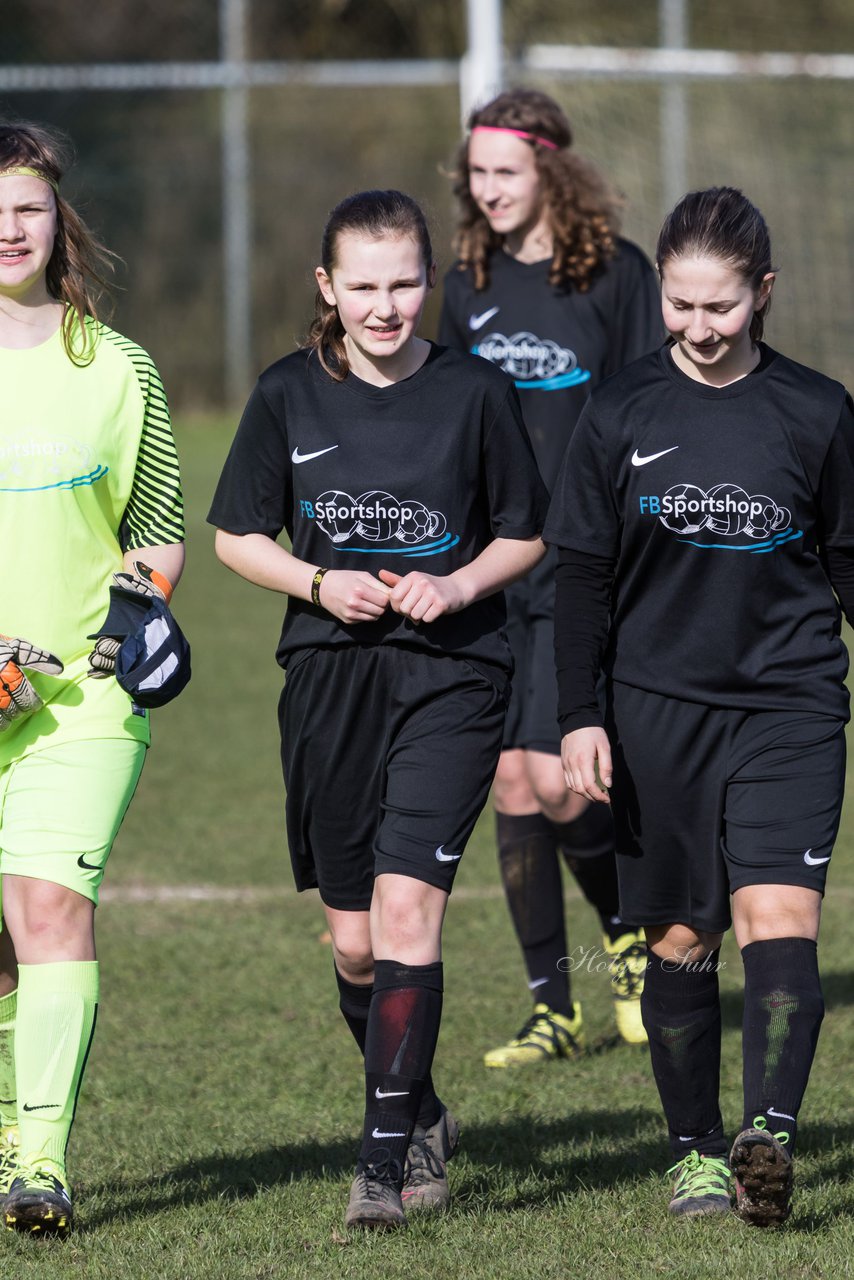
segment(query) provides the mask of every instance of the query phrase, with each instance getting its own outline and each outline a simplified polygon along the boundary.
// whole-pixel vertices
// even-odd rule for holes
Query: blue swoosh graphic
[[[542,380],[515,381],[515,386],[520,390],[534,390],[549,391],[561,389],[581,384],[589,380],[591,376],[589,371],[578,369],[568,373],[551,378]]]
[[[747,551],[753,553],[766,553],[775,550],[786,542],[803,536],[802,531],[790,530],[764,542],[748,544],[713,544],[701,543],[688,539],[678,539],[685,544],[695,546],[701,549],[718,549],[732,551]]]
[[[25,488],[11,487],[0,488],[0,492],[20,493],[44,491],[51,489],[73,488],[83,485],[92,485],[108,473],[109,467],[100,465],[86,475],[46,485]]]
[[[369,548],[349,546],[340,548],[342,551],[355,552],[362,554],[387,554],[401,555],[409,557],[435,554],[456,545],[460,540],[459,535],[454,536],[449,531],[438,542],[423,544],[415,544],[411,547],[402,550],[395,546],[384,545],[383,547]]]

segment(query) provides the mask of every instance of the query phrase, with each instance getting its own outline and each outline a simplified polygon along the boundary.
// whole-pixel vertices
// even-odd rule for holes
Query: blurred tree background
[[[224,395],[221,133],[220,92],[207,89],[7,92],[0,81],[0,117],[35,119],[66,129],[76,143],[79,160],[67,183],[68,193],[110,247],[122,256],[112,322],[149,349],[162,369],[173,404],[185,410],[222,408]],[[299,341],[312,313],[317,246],[328,210],[346,193],[369,186],[399,186],[419,198],[429,213],[441,267],[452,261],[453,210],[447,173],[460,132],[459,96],[454,86],[317,87],[293,84],[252,90],[249,100],[253,243],[252,276],[253,364],[258,370]],[[686,90],[690,131],[689,178],[692,186],[724,181],[742,186],[768,214],[781,272],[769,338],[792,355],[851,381],[854,374],[854,307],[842,282],[852,273],[854,133],[851,129],[852,81],[695,81]],[[210,0],[98,0],[84,9],[65,0],[5,0],[1,62],[6,65],[215,61],[220,55],[219,6]],[[249,60],[459,59],[466,45],[464,0],[249,0]],[[660,142],[661,89],[654,81],[558,80],[540,76],[535,82],[560,99],[573,121],[577,147],[601,165],[626,195],[625,231],[651,253],[663,208]],[[854,52],[854,7],[849,0],[719,0],[713,7],[689,2],[689,44],[742,51]],[[658,8],[652,0],[504,0],[504,36],[510,61],[536,42],[646,46],[657,43]],[[428,336],[435,327],[439,298],[432,299],[425,323]]]

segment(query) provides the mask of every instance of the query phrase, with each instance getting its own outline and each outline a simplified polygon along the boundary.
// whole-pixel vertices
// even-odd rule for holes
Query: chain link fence
[[[150,349],[164,374],[173,404],[184,410],[220,408],[247,389],[228,383],[232,338],[225,322],[223,115],[224,0],[150,0],[143,12],[130,0],[95,2],[83,24],[78,7],[61,0],[7,0],[0,70],[0,115],[39,120],[67,130],[77,145],[80,161],[67,183],[71,198],[125,264],[119,273],[112,323]],[[415,195],[428,211],[442,268],[452,260],[453,211],[447,172],[461,128],[458,67],[466,42],[465,0],[236,0],[245,26],[245,105],[251,254],[243,272],[252,313],[248,365],[255,372],[293,346],[306,330],[313,307],[313,274],[322,226],[331,207],[346,193],[371,186],[399,186]],[[737,75],[681,80],[679,120],[685,126],[687,186],[727,183],[741,186],[767,213],[780,271],[768,339],[796,358],[854,384],[854,303],[851,298],[854,184],[853,80],[807,74],[780,77]],[[534,45],[654,47],[659,38],[655,6],[619,0],[504,0],[505,81],[539,85],[562,101],[574,125],[576,147],[600,164],[626,196],[625,231],[650,253],[667,203],[668,117],[665,81],[632,64],[605,74],[583,64],[568,72],[531,53]],[[719,0],[718,5],[689,7],[688,43],[695,49],[832,53],[854,52],[854,9],[847,0],[777,0],[771,29],[765,0]],[[432,299],[424,324],[428,337],[435,330],[439,298]],[[354,70],[368,60],[374,69],[356,84]]]

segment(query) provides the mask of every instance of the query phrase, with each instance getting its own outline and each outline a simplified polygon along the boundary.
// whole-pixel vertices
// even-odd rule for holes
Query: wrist
[[[317,607],[323,608],[321,597],[321,585],[326,574],[330,570],[327,568],[319,567],[314,572],[311,580],[310,589],[310,602]]]

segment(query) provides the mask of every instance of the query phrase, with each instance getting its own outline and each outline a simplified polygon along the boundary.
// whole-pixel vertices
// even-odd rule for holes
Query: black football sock
[[[366,984],[355,984],[344,978],[334,965],[336,980],[339,991],[339,1006],[347,1024],[363,1056],[364,1056],[369,1011],[374,989],[373,982]],[[440,1118],[441,1106],[433,1085],[432,1078],[429,1074],[424,1084],[417,1123],[426,1128],[430,1127]]]
[[[743,1029],[744,1128],[753,1127],[760,1116],[771,1134],[788,1133],[787,1150],[794,1150],[798,1114],[807,1085],[824,1011],[824,1006],[817,960],[816,942],[796,936],[750,943],[742,949],[745,978]]]
[[[721,1021],[717,973],[718,951],[710,953],[705,959],[686,964],[663,961],[650,950],[640,1009],[648,1036],[652,1067],[668,1126],[670,1146],[679,1160],[693,1149],[705,1155],[720,1156],[727,1153],[719,1104]]]
[[[634,932],[636,927],[625,923],[620,916],[618,883],[614,847],[614,826],[610,810],[602,804],[593,803],[573,822],[553,824],[558,843],[568,866],[585,898],[598,913],[603,931],[612,943],[628,931]]]
[[[339,1008],[363,1056],[365,1052],[365,1045],[369,1012],[373,993],[373,982],[365,984],[355,984],[344,978],[334,965],[335,976],[339,992]]]
[[[419,966],[410,966],[391,960],[378,960],[375,964],[374,991],[368,1021],[365,1056],[366,1108],[362,1143],[357,1166],[358,1171],[373,1161],[377,1148],[386,1149],[393,1169],[393,1180],[402,1186],[405,1157],[414,1126],[419,1118],[424,1087],[429,1078],[438,1035],[442,1009],[443,969],[441,962]]]
[[[521,945],[528,976],[528,984],[536,1002],[545,1004],[557,1012],[571,1017],[572,1009],[566,959],[567,951],[562,879],[553,826],[543,814],[507,815],[499,812],[495,815],[500,870],[511,917]]]

